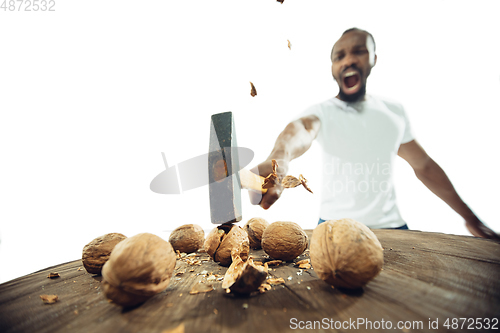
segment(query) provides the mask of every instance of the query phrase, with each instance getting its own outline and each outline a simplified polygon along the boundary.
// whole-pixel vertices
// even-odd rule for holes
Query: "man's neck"
[[[366,100],[366,94],[365,94],[359,98],[355,100],[346,100],[341,98],[339,93],[336,97],[338,99],[346,103],[354,103],[364,101]]]

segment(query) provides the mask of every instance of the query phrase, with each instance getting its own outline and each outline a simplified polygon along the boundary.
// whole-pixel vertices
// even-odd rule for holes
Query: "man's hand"
[[[262,195],[263,194],[253,191],[248,191],[250,198],[251,203],[254,205],[260,205],[262,208],[267,210],[270,207],[279,199],[284,188],[279,184],[275,184],[273,187],[269,188],[266,193]],[[251,169],[251,171],[263,177],[266,177],[273,172],[271,159],[266,161]],[[288,170],[288,163],[283,160],[279,160],[275,161],[278,163],[277,173],[280,180],[284,178]]]
[[[467,228],[473,236],[499,240],[500,238],[497,234],[482,223],[458,195],[451,182],[445,173],[441,168],[424,150],[417,141],[413,140],[400,146],[398,155],[407,161],[413,169],[417,177],[425,186],[446,203],[456,212],[465,219]]]
[[[310,147],[313,141],[317,136],[320,129],[321,123],[318,117],[314,115],[309,115],[296,120],[288,124],[278,137],[276,141],[273,149],[267,160],[255,167],[251,171],[264,177],[266,177],[273,172],[272,165],[272,159],[276,160],[278,164],[277,174],[281,179],[287,175],[289,162],[305,153]],[[276,185],[268,189],[264,195],[250,191],[249,192],[251,204],[260,205],[262,208],[267,209],[276,202],[281,195],[283,188],[280,184]]]
[[[492,230],[485,225],[476,217],[476,218],[471,219],[466,221],[466,226],[470,233],[475,236],[484,238],[491,239],[498,241],[500,241],[500,236]]]

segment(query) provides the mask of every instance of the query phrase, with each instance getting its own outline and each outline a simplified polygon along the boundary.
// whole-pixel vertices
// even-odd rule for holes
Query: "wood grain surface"
[[[355,331],[374,332],[431,332],[466,331],[467,327],[475,327],[475,332],[496,331],[469,324],[477,318],[489,318],[491,327],[500,316],[500,246],[498,242],[470,237],[404,230],[373,230],[384,247],[384,267],[381,273],[361,290],[352,291],[335,289],[318,278],[313,269],[299,270],[291,261],[270,270],[270,276],[283,278],[286,284],[273,286],[268,292],[243,297],[225,293],[221,287],[222,281],[211,282],[215,289],[209,293],[189,294],[195,284],[202,282],[209,283],[205,271],[222,277],[227,269],[208,259],[208,255],[204,253],[196,255],[202,265],[191,265],[185,260],[178,260],[174,277],[166,290],[134,309],[124,309],[106,301],[101,289],[101,277],[87,273],[79,260],[48,268],[0,285],[0,332],[169,332],[174,329],[187,332],[285,332],[298,331],[300,327],[317,324],[310,332],[334,331],[341,332]],[[45,305],[39,296],[44,294],[58,294],[58,302]],[[256,261],[269,261],[263,250],[251,252]],[[453,318],[466,318],[453,327],[442,326],[448,318],[451,326]],[[46,278],[50,272],[57,272],[61,277],[54,279]],[[438,328],[429,327],[429,323],[438,320]],[[309,257],[307,252],[294,261]],[[313,231],[307,230],[309,237]],[[495,327],[500,329],[500,322]]]

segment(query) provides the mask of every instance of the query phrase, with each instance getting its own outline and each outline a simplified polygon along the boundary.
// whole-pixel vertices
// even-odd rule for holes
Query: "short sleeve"
[[[414,140],[414,136],[412,128],[408,117],[403,107],[401,107],[402,112],[402,116],[404,120],[404,127],[405,125],[403,137],[401,143],[402,144],[404,144]]]
[[[310,115],[314,115],[318,117],[321,121],[322,115],[321,109],[318,105],[314,105],[299,113],[294,117],[293,117],[291,121],[294,121],[303,117],[309,116]]]
[[[400,144],[404,144],[414,140],[414,134],[410,122],[403,105],[393,100],[385,98],[380,98],[387,107],[395,114],[403,120],[403,135]]]
[[[294,121],[307,116],[313,115],[317,116],[320,121],[321,125],[318,133],[317,140],[321,142],[322,140],[323,129],[325,125],[324,119],[324,115],[322,111],[321,105],[316,105],[310,106],[310,107],[303,111],[295,115],[290,121]]]

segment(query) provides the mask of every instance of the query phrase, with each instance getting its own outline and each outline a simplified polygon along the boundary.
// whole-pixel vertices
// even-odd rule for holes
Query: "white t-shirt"
[[[372,228],[393,228],[405,225],[397,207],[392,175],[393,161],[401,144],[413,141],[413,135],[403,107],[399,103],[376,97],[366,95],[365,101],[349,103],[333,98],[309,108],[298,117],[314,114],[320,119],[321,125],[317,140],[322,148],[322,167],[323,179],[322,183],[320,218],[325,220],[345,218],[352,218]]]

